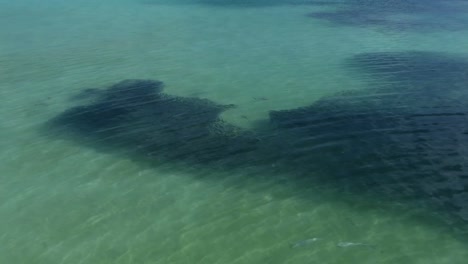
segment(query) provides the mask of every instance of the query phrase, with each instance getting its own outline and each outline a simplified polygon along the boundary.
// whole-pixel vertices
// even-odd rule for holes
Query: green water
[[[296,184],[288,181],[288,173],[275,177],[260,173],[252,168],[230,172],[206,168],[189,168],[179,164],[146,165],[115,153],[104,153],[64,140],[52,140],[39,132],[42,123],[71,106],[68,97],[85,88],[102,87],[127,78],[159,79],[165,82],[167,93],[182,96],[195,96],[238,107],[225,112],[222,117],[227,121],[248,129],[257,121],[267,118],[269,111],[307,105],[324,96],[347,90],[362,89],[367,85],[365,81],[354,76],[342,66],[343,59],[362,52],[405,50],[446,51],[467,54],[468,32],[438,30],[422,32],[390,30],[378,26],[350,27],[308,17],[304,13],[334,9],[326,6],[267,4],[251,6],[233,6],[185,1],[51,1],[28,0],[12,2],[0,0],[0,95],[3,100],[0,109],[0,165],[0,263],[232,263],[465,263],[468,253],[466,242],[431,221],[428,213],[409,210],[405,204],[367,200],[354,194],[338,192],[331,187],[315,186],[297,190]],[[290,244],[317,237],[321,240],[292,249]],[[337,247],[339,242],[367,243],[373,246]]]

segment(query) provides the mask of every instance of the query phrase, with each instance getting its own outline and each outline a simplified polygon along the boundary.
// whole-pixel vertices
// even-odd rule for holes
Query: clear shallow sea
[[[422,208],[398,198],[394,200],[344,191],[338,184],[302,183],[295,175],[295,169],[267,170],[247,164],[231,170],[212,166],[193,166],[178,162],[142,162],[119,151],[102,151],[85,144],[45,135],[43,124],[78,103],[68,99],[84,89],[106,87],[125,79],[156,79],[165,82],[164,92],[176,96],[205,98],[220,104],[235,104],[236,108],[222,112],[221,119],[243,129],[254,129],[256,123],[268,119],[269,111],[307,106],[322,98],[343,92],[363,90],[373,85],[370,79],[349,70],[344,62],[362,53],[420,51],[468,55],[468,5],[465,1],[430,1],[422,7],[415,1],[343,1],[338,5],[333,1],[244,0],[168,1],[157,0],[47,1],[32,0],[0,1],[0,147],[0,263],[94,263],[425,263],[464,263],[468,257],[468,242],[465,231],[467,222],[439,223],[437,216],[441,211]],[[339,242],[365,243],[370,246],[338,247]],[[313,238],[320,240],[291,248],[292,244]],[[310,177],[328,177],[319,170],[310,172]],[[459,85],[468,85],[468,78],[457,80]],[[456,182],[462,194],[468,186]]]

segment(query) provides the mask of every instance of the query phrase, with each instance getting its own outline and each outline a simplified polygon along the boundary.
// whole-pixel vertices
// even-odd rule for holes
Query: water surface
[[[161,0],[77,1],[0,0],[0,89],[3,100],[1,107],[0,240],[0,261],[7,263],[438,263],[463,263],[466,259],[466,145],[464,122],[467,77],[466,62],[468,39],[465,1],[430,1],[424,4],[414,1],[241,1],[203,0],[165,1]],[[176,148],[146,156],[147,152],[135,152],[131,142],[141,142],[141,134],[136,133],[113,141],[91,134],[75,134],[76,130],[52,130],[48,124],[74,107],[93,104],[107,88],[125,79],[150,79],[164,82],[163,93],[172,98],[195,98],[208,100],[215,105],[237,105],[219,111],[212,117],[237,132],[221,145],[231,150],[239,136],[254,140],[256,149],[235,157],[221,148],[208,151],[194,139],[171,142]],[[130,123],[123,123],[122,129],[129,132],[144,120],[138,116]],[[366,243],[376,247],[337,247],[340,242]],[[289,245],[313,238],[321,240],[294,249]],[[206,161],[198,153],[208,153],[207,157],[220,157]],[[186,119],[171,124],[179,129]],[[77,98],[84,91],[92,91],[89,96]],[[283,117],[300,122],[283,123]],[[154,131],[143,123],[142,131]],[[390,134],[398,130],[408,134]]]

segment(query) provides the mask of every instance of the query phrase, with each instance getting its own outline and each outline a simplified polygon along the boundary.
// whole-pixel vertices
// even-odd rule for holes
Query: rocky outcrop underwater
[[[48,122],[46,127],[54,136],[65,137],[94,148],[123,151],[137,159],[141,157],[167,162],[182,162],[189,165],[206,166],[222,169],[240,169],[247,167],[271,168],[272,163],[285,170],[294,172],[291,181],[327,184],[339,190],[372,196],[387,201],[402,201],[439,211],[443,221],[468,226],[468,106],[468,60],[444,54],[428,52],[384,52],[359,54],[347,61],[345,65],[367,80],[370,88],[338,94],[321,99],[305,107],[270,112],[270,118],[266,124],[252,131],[241,129],[221,119],[219,114],[235,105],[221,105],[205,99],[173,96],[163,92],[163,83],[155,80],[125,80],[103,89],[84,90],[77,98],[88,98],[84,104],[71,107]]]

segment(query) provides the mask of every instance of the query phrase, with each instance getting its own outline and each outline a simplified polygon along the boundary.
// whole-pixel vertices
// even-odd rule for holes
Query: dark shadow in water
[[[300,166],[304,163],[318,163],[325,177],[320,180],[354,193],[371,193],[384,200],[401,200],[427,208],[437,208],[445,215],[448,222],[456,220],[466,226],[468,222],[468,107],[468,61],[435,53],[420,52],[390,53],[367,53],[356,56],[348,62],[349,66],[366,74],[375,89],[344,94],[322,99],[308,107],[297,109],[271,112],[271,120],[281,132],[276,132],[289,140],[287,155],[295,157],[290,160]],[[310,153],[321,153],[312,159]]]
[[[294,5],[319,4],[324,1],[304,0],[174,0],[170,1],[164,0],[139,0],[140,3],[147,4],[154,4],[152,5],[161,4],[172,4],[176,5],[185,4],[192,4],[196,5],[199,4],[216,6],[225,7],[264,7],[286,5]]]
[[[206,5],[230,8],[238,8],[265,7],[295,5],[299,5],[331,9],[324,11],[309,11],[305,10],[306,15],[309,17],[328,21],[337,25],[345,26],[364,27],[374,27],[383,28],[389,30],[404,31],[408,30],[419,31],[450,30],[448,31],[466,30],[468,23],[468,19],[465,14],[468,12],[468,1],[462,0],[429,0],[425,1],[415,0],[333,0],[329,1],[319,0],[137,0],[140,4],[155,5]]]
[[[90,103],[70,108],[53,119],[46,126],[48,134],[69,138],[97,149],[114,152],[124,152],[135,160],[147,163],[180,162],[189,166],[236,170],[255,167],[260,171],[286,171],[290,181],[296,182],[298,187],[306,189],[318,185],[330,186],[335,190],[389,202],[396,201],[418,206],[438,213],[436,219],[466,235],[468,230],[468,135],[467,108],[468,61],[442,54],[423,52],[397,52],[393,53],[367,53],[358,55],[348,61],[348,66],[366,76],[374,88],[324,98],[307,107],[271,112],[269,121],[254,131],[244,131],[225,122],[218,117],[221,112],[233,106],[217,104],[207,100],[172,96],[162,93],[163,85],[160,81],[138,80],[127,80],[100,91],[88,90],[93,98]]]
[[[445,1],[433,0],[424,1],[412,0],[379,0],[375,1],[361,0],[349,0],[338,2],[332,2],[328,5],[336,10],[332,11],[314,12],[308,14],[309,17],[323,19],[340,25],[365,27],[368,26],[377,26],[395,30],[412,30],[423,31],[446,30],[465,30],[468,24],[468,20],[465,15],[468,10],[468,2],[457,0],[449,0]]]
[[[122,149],[129,153],[140,154],[165,160],[177,160],[189,162],[196,164],[212,164],[218,162],[233,162],[239,159],[246,161],[246,158],[238,158],[256,147],[259,139],[235,127],[224,122],[218,117],[222,111],[236,106],[232,105],[220,105],[205,99],[172,96],[162,93],[163,83],[158,81],[148,80],[125,80],[99,92],[93,89],[86,89],[72,99],[94,97],[91,103],[69,109],[50,122],[57,132],[62,132],[77,139],[83,139],[101,149]]]

